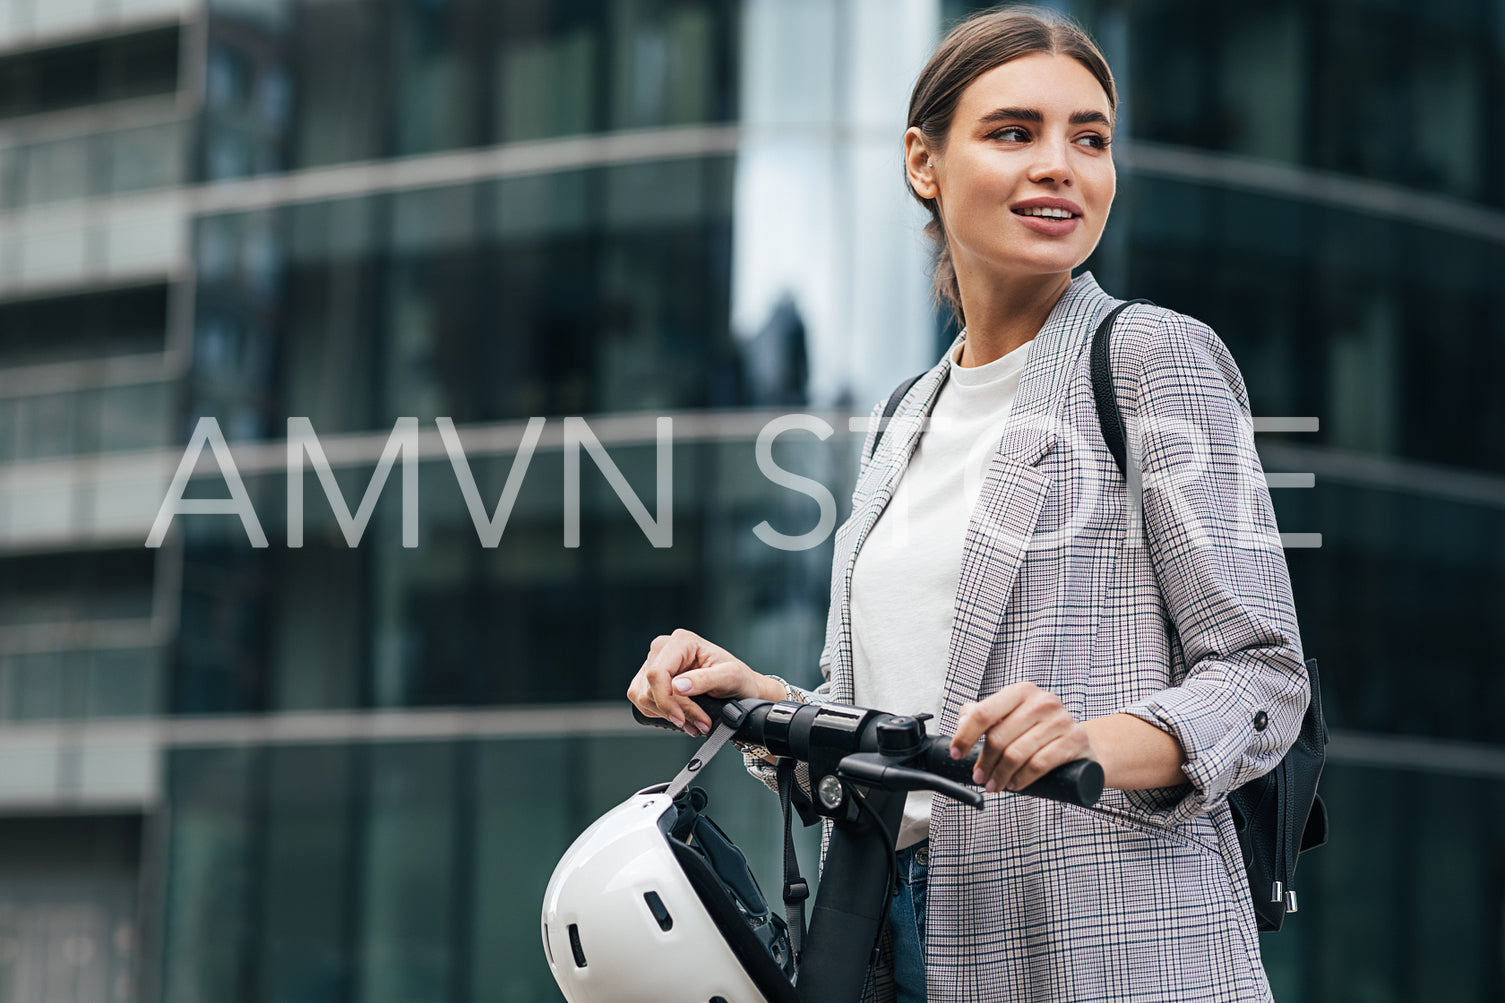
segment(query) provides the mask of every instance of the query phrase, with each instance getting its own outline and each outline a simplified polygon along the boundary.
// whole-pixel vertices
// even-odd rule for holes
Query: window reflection
[[[420,465],[420,548],[400,547],[400,486],[389,480],[357,549],[348,548],[316,479],[305,473],[304,548],[284,550],[285,476],[279,472],[254,477],[243,470],[272,549],[251,552],[234,518],[190,518],[174,707],[178,712],[331,709],[367,706],[414,707],[484,706],[617,699],[652,635],[687,622],[771,671],[814,684],[829,580],[829,542],[796,557],[758,542],[751,528],[766,519],[791,535],[808,529],[818,516],[811,500],[775,486],[759,473],[751,437],[717,444],[683,443],[675,448],[674,546],[655,549],[589,460],[581,471],[581,548],[563,547],[563,463],[559,446],[542,448],[533,456],[498,547],[483,549],[447,457],[438,455]],[[792,439],[779,445],[779,466],[823,482],[844,497],[854,466],[847,437]],[[604,446],[643,503],[656,510],[655,447],[610,441]],[[514,457],[472,449],[466,458],[489,513],[511,473]],[[352,508],[372,476],[370,462],[337,470],[344,499]],[[731,577],[718,570],[729,560],[738,568]]]
[[[528,0],[504,4],[473,0],[432,3],[410,0],[292,0],[274,17],[241,10],[239,4],[212,3],[204,149],[205,173],[217,178],[614,130],[639,129],[727,121],[735,115],[737,5],[710,0]]]
[[[587,15],[587,7],[562,7],[547,0],[505,5],[495,53],[495,122],[492,130],[496,141],[505,143],[587,133],[598,127],[595,110],[602,47],[597,21]]]
[[[399,1003],[413,999],[450,999],[457,973],[454,897],[457,893],[455,848],[457,748],[453,743],[421,744],[379,746],[363,751],[368,765],[366,813],[362,821],[365,852],[361,878],[363,910],[360,975],[367,1003]]]
[[[173,93],[178,83],[179,29],[175,26],[122,34],[113,34],[72,44],[50,46],[0,55],[0,119],[46,113],[84,106]],[[41,9],[59,6],[38,4]]]
[[[1142,175],[1125,185],[1134,220],[1123,259],[1128,271],[1125,288],[1208,322],[1228,345],[1243,372],[1255,415],[1316,415],[1321,429],[1302,443],[1505,473],[1505,440],[1479,434],[1480,427],[1505,427],[1505,400],[1489,388],[1489,368],[1476,362],[1496,358],[1505,339],[1505,319],[1494,306],[1496,275],[1505,274],[1505,245],[1416,224],[1296,200]]]
[[[0,418],[8,422],[0,434],[0,463],[158,448],[167,445],[172,439],[171,405],[175,388],[171,383],[155,382],[78,389],[70,391],[0,398]]]
[[[1490,1000],[1505,954],[1497,935],[1505,900],[1505,821],[1498,806],[1505,804],[1505,783],[1496,772],[1474,777],[1462,769],[1450,775],[1415,769],[1332,764],[1323,772],[1322,793],[1332,819],[1363,819],[1359,826],[1334,825],[1328,846],[1302,859],[1295,881],[1302,907],[1279,933],[1262,935],[1262,946],[1276,999],[1303,1001],[1363,999],[1394,1003],[1431,996],[1455,1000]],[[1390,874],[1391,881],[1374,882],[1375,874]],[[1407,791],[1404,800],[1392,797],[1397,790]]]
[[[254,769],[262,753],[246,748],[175,750],[166,762],[166,787],[173,809],[169,817],[170,832],[165,842],[165,885],[162,981],[165,1000],[212,1000],[218,1003],[248,1003],[244,992],[253,960],[250,950],[254,940],[252,903],[259,875],[253,870],[255,835],[251,828],[253,817]]]
[[[1206,5],[1183,0],[1156,0],[1135,7],[1126,62],[1118,71],[1127,80],[1135,138],[1285,161],[1504,206],[1505,192],[1488,182],[1492,156],[1481,122],[1498,120],[1503,96],[1490,82],[1499,60],[1491,10],[1484,4],[1454,5],[1435,15],[1407,5],[1279,2]]]
[[[200,223],[203,284],[199,297],[191,414],[216,414],[228,435],[280,436],[287,415],[309,416],[321,434],[389,428],[397,416],[450,417],[459,423],[651,407],[737,406],[749,397],[728,325],[731,163],[720,157],[593,170],[289,207],[281,211],[212,218]]]
[[[462,739],[352,745],[289,746],[260,749],[181,749],[169,753],[167,771],[173,810],[168,817],[166,934],[163,955],[166,1000],[250,1001],[345,997],[365,1003],[413,999],[516,1000],[553,999],[558,994],[539,943],[538,908],[553,865],[589,822],[640,788],[673,775],[688,757],[690,742],[646,730],[640,735]],[[705,771],[713,816],[743,850],[767,891],[781,861],[782,835],[777,825],[777,801],[746,775],[737,756],[723,753]],[[818,829],[795,832],[803,860],[818,857]]]

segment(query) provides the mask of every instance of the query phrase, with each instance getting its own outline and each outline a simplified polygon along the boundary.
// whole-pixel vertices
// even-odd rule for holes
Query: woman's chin
[[[1086,259],[1087,255],[1078,253],[1078,249],[1051,248],[1010,248],[1009,252],[994,258],[990,270],[1001,277],[1012,275],[1044,275],[1070,272]]]

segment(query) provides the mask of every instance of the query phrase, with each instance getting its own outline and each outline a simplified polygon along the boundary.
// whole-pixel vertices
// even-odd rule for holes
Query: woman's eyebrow
[[[1006,120],[1021,120],[1038,124],[1043,123],[1044,117],[1041,111],[1031,108],[998,108],[980,117],[980,123],[985,124]],[[1111,123],[1101,112],[1093,110],[1074,111],[1068,118],[1069,124],[1075,125],[1097,123],[1111,127]]]

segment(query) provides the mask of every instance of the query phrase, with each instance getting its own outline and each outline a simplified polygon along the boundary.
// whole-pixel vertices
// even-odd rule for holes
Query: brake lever
[[[896,764],[890,759],[876,753],[854,753],[841,758],[836,772],[840,778],[887,790],[900,791],[931,790],[980,810],[984,808],[985,801],[980,793],[949,779],[924,771]]]

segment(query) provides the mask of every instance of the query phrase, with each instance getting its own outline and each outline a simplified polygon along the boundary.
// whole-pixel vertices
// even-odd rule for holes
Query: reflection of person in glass
[[[757,671],[687,629],[656,639],[628,694],[640,709],[704,734],[710,722],[686,697],[697,694],[847,702],[901,713],[933,712],[957,754],[986,737],[977,777],[992,794],[981,814],[924,793],[910,798],[899,840],[904,876],[872,987],[879,999],[934,1000],[1268,1000],[1245,870],[1225,795],[1274,766],[1297,734],[1309,693],[1286,564],[1253,440],[1243,377],[1221,340],[1203,323],[1162,307],[1129,306],[1113,326],[1112,372],[1143,482],[1142,531],[1132,532],[1125,486],[1098,431],[1087,352],[1097,323],[1118,302],[1077,268],[1098,245],[1115,194],[1113,78],[1097,47],[1079,28],[1051,12],[1014,8],[977,15],[947,35],[912,92],[904,155],[909,188],[931,214],[928,232],[938,241],[937,290],[963,323],[963,335],[906,396],[874,457],[864,456],[850,518],[837,533],[823,685],[809,692]],[[1101,761],[1108,789],[1094,810],[1006,794],[1081,756]],[[772,770],[752,752],[748,765],[772,784]]]

